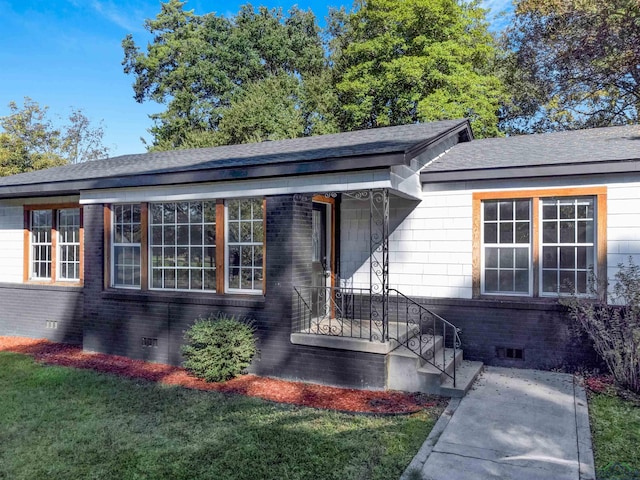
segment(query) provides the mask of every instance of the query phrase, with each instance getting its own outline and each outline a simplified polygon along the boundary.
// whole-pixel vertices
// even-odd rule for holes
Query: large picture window
[[[216,203],[209,201],[204,202],[191,202],[157,203],[150,204],[150,245],[151,287],[155,289],[200,290],[216,291]]]
[[[28,240],[25,241],[25,281],[52,282],[78,282],[82,280],[82,216],[80,207],[69,208],[65,206],[50,208],[38,207],[25,207],[25,227]]]
[[[132,204],[117,204],[110,207],[111,275],[110,287],[161,290],[254,293],[263,293],[264,230],[263,199],[249,199],[159,202]]]
[[[590,291],[589,281],[590,275],[606,270],[606,187],[510,192],[485,192],[474,194],[474,246],[473,289],[475,295],[504,295],[555,296],[562,294],[588,295]]]

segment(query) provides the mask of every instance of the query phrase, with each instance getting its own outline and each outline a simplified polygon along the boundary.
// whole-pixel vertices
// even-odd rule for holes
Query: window
[[[58,267],[58,278],[61,280],[79,280],[80,276],[80,208],[74,209],[61,209],[57,211],[58,215],[57,221],[58,245],[59,258]]]
[[[473,195],[474,226],[473,285],[474,295],[507,295],[556,296],[560,294],[575,293],[581,295],[589,294],[588,278],[591,272],[606,271],[606,187],[551,190],[477,193]]]
[[[51,210],[33,210],[31,214],[31,270],[30,279],[51,279],[52,271],[52,238],[53,222]]]
[[[576,293],[583,294],[588,294],[588,273],[595,270],[595,208],[593,196],[563,199],[542,199],[542,293],[570,293],[573,288]]]
[[[262,201],[258,199],[243,199],[227,201],[227,242],[228,286],[229,290],[252,291],[261,291],[263,275],[263,224]]]
[[[150,230],[151,287],[155,289],[198,290],[216,291],[216,202],[199,202],[155,203],[150,205]]]
[[[68,208],[64,206],[57,208],[44,208],[40,206],[34,207],[26,206],[25,211],[25,228],[29,239],[25,243],[25,281],[66,282],[78,282],[82,280],[82,213],[79,207]]]
[[[140,287],[141,277],[141,264],[140,260],[141,242],[141,208],[139,204],[125,204],[113,206],[113,240],[112,245],[113,265],[112,276],[114,286],[123,287]]]
[[[504,200],[500,201],[483,201],[484,279],[483,285],[485,293],[511,293],[528,294],[530,290],[530,265],[531,261],[530,234],[530,200]]]
[[[145,203],[137,204],[116,204],[111,207],[107,228],[111,228],[111,277],[110,286],[121,288],[132,288],[160,290],[254,293],[263,293],[264,230],[263,199],[235,199],[224,202],[220,200]]]

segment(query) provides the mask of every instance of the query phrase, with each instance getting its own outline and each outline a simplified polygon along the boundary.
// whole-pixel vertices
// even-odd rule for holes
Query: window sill
[[[133,301],[138,302],[142,301],[147,302],[187,304],[217,305],[224,306],[253,307],[260,307],[265,304],[265,298],[263,295],[229,294],[205,293],[182,291],[168,291],[125,289],[109,288],[102,292],[102,298],[109,300]]]
[[[5,282],[0,282],[0,288],[17,288],[35,290],[45,290],[68,291],[83,292],[83,284],[60,282],[51,283],[41,282],[32,282],[17,283]]]

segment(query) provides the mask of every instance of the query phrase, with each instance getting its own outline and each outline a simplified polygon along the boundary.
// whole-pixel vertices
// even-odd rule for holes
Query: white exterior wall
[[[423,200],[419,203],[392,197],[390,213],[391,232],[389,244],[390,258],[390,285],[408,296],[472,299],[472,196],[474,192],[534,189],[607,186],[607,274],[611,282],[620,263],[627,264],[630,256],[640,265],[640,175],[627,176],[611,176],[599,183],[588,179],[570,181],[566,178],[458,183],[423,185]],[[369,246],[368,203],[349,200],[342,203],[341,218],[341,276],[344,284],[367,288],[369,280],[368,250]]]
[[[607,263],[609,280],[613,282],[619,264],[628,264],[629,257],[633,257],[635,263],[640,265],[640,178],[635,178],[634,182],[610,184],[608,188],[608,217],[607,222],[608,226],[607,239]]]
[[[77,196],[66,196],[62,197],[53,197],[13,200],[0,200],[0,282],[23,283],[24,252],[24,205],[71,203],[80,201]]]
[[[23,264],[24,248],[23,243],[24,221],[23,206],[5,202],[0,201],[0,282],[23,282]]]

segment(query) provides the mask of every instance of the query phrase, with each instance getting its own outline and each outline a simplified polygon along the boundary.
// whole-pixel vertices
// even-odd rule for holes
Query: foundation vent
[[[58,327],[58,321],[48,320],[47,320],[45,325],[46,329],[57,329]]]
[[[157,348],[158,344],[158,340],[157,338],[147,337],[142,337],[141,340],[141,344],[143,348]]]
[[[498,358],[506,359],[519,360],[524,360],[524,349],[520,348],[510,347],[496,347],[496,354]]]

